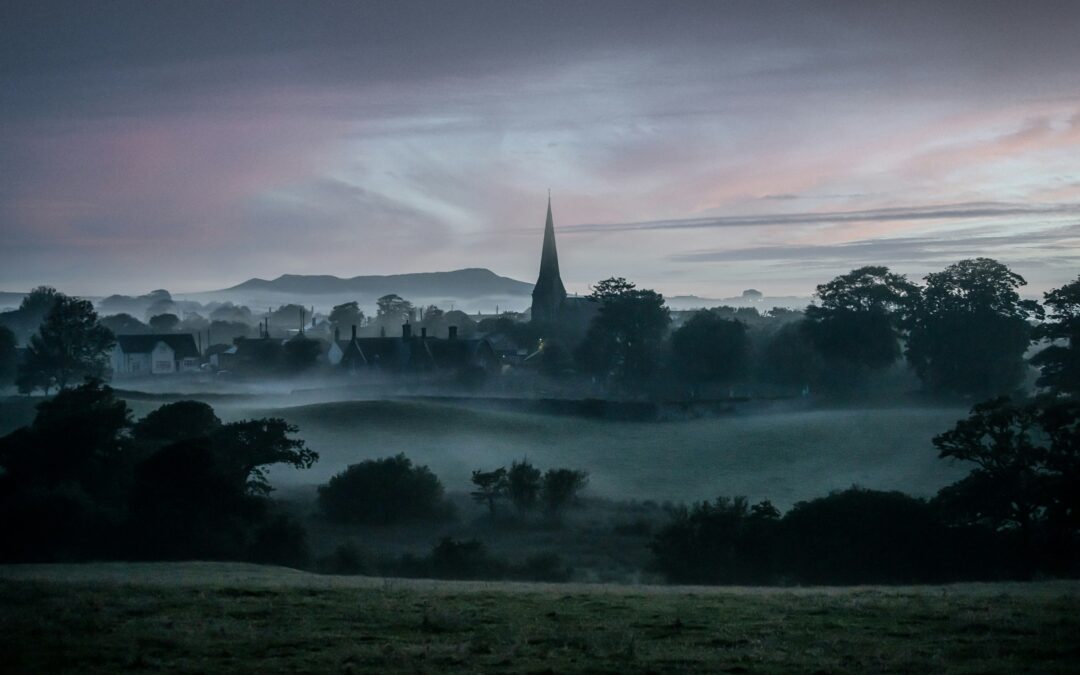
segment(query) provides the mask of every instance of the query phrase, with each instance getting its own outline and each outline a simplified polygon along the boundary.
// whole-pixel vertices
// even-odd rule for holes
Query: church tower
[[[550,194],[548,205],[539,275],[532,294],[531,318],[532,322],[548,322],[556,320],[566,300],[567,296],[560,274],[551,207]]]

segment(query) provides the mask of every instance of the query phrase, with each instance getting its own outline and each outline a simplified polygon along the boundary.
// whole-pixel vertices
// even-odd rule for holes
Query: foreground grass
[[[424,582],[317,576],[286,570],[241,565],[195,564],[0,567],[0,670],[23,673],[214,672],[379,672],[600,672],[865,673],[869,672],[1048,673],[1080,671],[1080,584],[1068,583],[966,585],[944,587],[771,590]]]

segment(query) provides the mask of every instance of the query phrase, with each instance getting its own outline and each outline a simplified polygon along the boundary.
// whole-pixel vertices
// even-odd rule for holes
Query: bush
[[[769,583],[774,580],[775,556],[774,538],[777,527],[777,515],[770,503],[764,502],[751,509],[743,496],[732,499],[720,497],[714,503],[703,502],[690,509],[675,510],[673,522],[658,533],[652,544],[656,568],[672,582],[714,584]]]
[[[278,515],[263,526],[256,532],[248,553],[248,558],[251,562],[284,566],[299,569],[307,568],[310,559],[306,531],[301,523],[284,515]]]
[[[444,500],[444,489],[438,478],[425,466],[415,466],[403,453],[393,457],[366,461],[349,466],[346,470],[332,477],[329,482],[318,490],[319,507],[324,516],[333,522],[384,525],[410,520],[437,520],[452,516],[452,506]]]

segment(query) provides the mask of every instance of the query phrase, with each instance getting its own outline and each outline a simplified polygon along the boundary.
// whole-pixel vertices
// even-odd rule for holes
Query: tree
[[[884,266],[867,266],[837,277],[828,283],[817,286],[816,293],[819,303],[806,308],[807,327],[818,351],[830,362],[847,366],[853,378],[860,378],[863,372],[883,369],[893,364],[900,356],[900,326],[918,297],[918,288],[902,275],[893,274]]]
[[[411,319],[414,308],[412,303],[395,294],[388,294],[377,299],[377,317],[383,319],[388,322],[403,322]]]
[[[18,381],[20,391],[29,392],[41,387],[47,392],[54,383],[60,389],[66,388],[72,382],[85,377],[99,377],[105,373],[107,366],[107,353],[115,343],[112,333],[97,322],[97,316],[89,301],[59,295],[47,314],[37,334],[31,338],[25,363],[20,366]]]
[[[558,517],[565,508],[576,502],[580,492],[588,485],[588,472],[561,468],[559,469],[550,469],[544,474],[541,489],[541,498],[546,512],[553,517]]]
[[[13,489],[53,488],[65,484],[75,485],[95,501],[117,507],[123,502],[124,476],[133,452],[128,434],[131,427],[131,412],[124,401],[116,397],[113,390],[98,380],[90,380],[78,386],[60,391],[56,396],[39,404],[35,418],[31,425],[18,430],[0,440],[0,464],[4,469],[2,476],[6,491]]]
[[[17,345],[15,336],[13,332],[5,326],[0,326],[0,387],[1,387],[13,381],[16,372],[17,362]]]
[[[967,477],[941,490],[935,502],[953,521],[986,526],[996,530],[1016,530],[1026,552],[1037,531],[1047,525],[1059,536],[1073,537],[1080,531],[1080,401],[1037,400],[1018,404],[1005,396],[974,405],[968,418],[957,422],[953,429],[933,438],[941,457],[972,463],[976,466]]]
[[[506,497],[507,491],[507,471],[503,466],[493,471],[484,472],[479,470],[473,471],[471,481],[476,489],[469,494],[475,502],[486,504],[491,514],[495,514],[498,501]]]
[[[684,324],[672,334],[672,359],[676,370],[686,380],[694,384],[714,382],[731,382],[745,373],[749,354],[749,347],[745,324],[738,321],[724,319],[712,312],[702,310],[696,313]]]
[[[36,331],[46,315],[57,299],[63,295],[54,288],[46,286],[40,286],[35,288],[23,298],[18,309],[0,314],[0,323],[8,327],[15,334],[17,343],[26,343]]]
[[[1016,289],[1026,284],[1024,279],[999,262],[985,257],[960,261],[940,272],[928,275],[923,293],[908,322],[907,359],[927,388],[939,392],[974,396],[982,398],[1012,392],[1022,383],[1026,367],[1023,357],[1032,335],[1028,320],[1041,316],[1042,311],[1036,302],[1021,300]]]
[[[140,321],[131,315],[125,313],[121,313],[102,317],[98,320],[100,324],[108,329],[115,335],[143,334],[149,332],[149,326]]]
[[[640,388],[654,375],[659,361],[662,342],[670,322],[670,316],[662,295],[650,290],[637,289],[634,284],[622,278],[611,278],[598,282],[589,298],[600,303],[600,310],[592,322],[577,355],[578,360],[586,371],[603,378],[611,377],[620,384],[632,389]]]
[[[764,379],[776,384],[803,387],[817,384],[822,378],[825,368],[822,357],[815,348],[806,320],[788,321],[767,338],[761,358],[760,368]]]
[[[329,322],[333,328],[338,329],[350,328],[354,326],[362,325],[364,317],[363,313],[359,308],[358,301],[349,301],[333,307],[328,318]]]
[[[180,324],[180,319],[176,314],[168,313],[153,316],[149,319],[148,324],[153,331],[159,333],[171,333],[176,331]]]
[[[526,458],[520,462],[514,461],[507,475],[507,495],[519,512],[531,511],[537,505],[542,485],[542,476],[541,471],[532,465]]]
[[[331,478],[329,482],[318,489],[318,500],[321,512],[327,519],[335,522],[385,525],[403,521],[422,519],[436,520],[449,516],[450,509],[444,498],[443,486],[437,477],[425,466],[415,466],[403,453],[392,457],[365,461],[351,466]]]
[[[1035,338],[1052,341],[1050,345],[1041,350],[1032,360],[1032,364],[1040,368],[1041,374],[1037,382],[1038,386],[1047,388],[1056,393],[1080,397],[1080,276],[1077,280],[1044,294],[1044,305],[1050,309],[1050,320],[1035,328]]]
[[[183,400],[161,406],[148,414],[134,425],[134,436],[138,441],[171,443],[188,439],[211,435],[220,429],[222,424],[211,406],[203,402],[191,400]]]

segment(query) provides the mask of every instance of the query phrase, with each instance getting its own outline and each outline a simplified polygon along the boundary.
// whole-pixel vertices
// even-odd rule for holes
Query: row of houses
[[[424,329],[414,336],[411,324],[405,323],[399,337],[357,337],[355,325],[350,338],[342,340],[337,329],[330,343],[300,334],[285,340],[270,337],[238,338],[231,345],[213,344],[201,353],[192,334],[119,335],[110,360],[114,376],[127,377],[167,375],[208,370],[250,373],[269,372],[279,367],[319,365],[342,372],[357,374],[367,371],[378,371],[392,373],[446,371],[477,367],[491,372],[502,366],[505,355],[497,352],[491,340],[484,338],[458,339],[456,327],[450,327],[448,339],[430,337]]]

